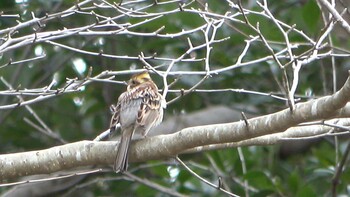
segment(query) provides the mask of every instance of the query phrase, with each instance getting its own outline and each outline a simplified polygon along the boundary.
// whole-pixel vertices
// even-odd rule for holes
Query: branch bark
[[[275,113],[255,118],[249,119],[247,124],[243,121],[221,124],[216,124],[186,128],[173,134],[156,136],[134,141],[130,151],[130,162],[137,162],[158,159],[168,158],[184,152],[189,149],[206,145],[237,142],[284,131],[299,124],[312,121],[343,117],[349,117],[349,106],[345,107],[350,98],[350,79],[348,78],[344,85],[339,91],[332,95],[302,103],[296,104],[294,111],[290,111],[289,108]],[[103,142],[82,141],[42,150],[19,153],[0,155],[0,181],[3,182],[8,179],[37,174],[46,174],[69,169],[81,166],[96,165],[108,165],[114,162],[117,142]]]

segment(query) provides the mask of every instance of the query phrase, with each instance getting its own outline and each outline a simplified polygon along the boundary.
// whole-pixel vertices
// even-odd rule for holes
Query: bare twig
[[[348,144],[346,148],[342,159],[339,163],[336,168],[336,171],[332,179],[332,196],[335,197],[337,196],[337,186],[339,185],[339,181],[340,177],[343,172],[343,169],[346,161],[348,160],[350,151],[350,142],[348,142]]]
[[[182,161],[182,160],[177,157],[175,159],[189,172],[197,178],[208,185],[221,191],[226,194],[230,196],[233,196],[238,197],[238,195],[236,195],[227,191],[220,186],[220,184],[218,185],[216,185],[206,180],[193,171],[183,162]]]
[[[140,178],[128,172],[124,172],[123,174],[127,177],[134,181],[138,182],[147,186],[151,188],[153,188],[166,194],[168,194],[172,196],[183,197],[188,195],[184,195],[173,190],[160,185],[156,183],[144,178]]]

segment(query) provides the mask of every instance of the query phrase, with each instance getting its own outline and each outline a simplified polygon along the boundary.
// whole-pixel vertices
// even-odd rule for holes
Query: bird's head
[[[143,71],[145,72],[135,74],[132,76],[128,83],[128,87],[131,88],[132,88],[146,82],[151,81],[152,81],[152,80],[148,72],[147,71]]]

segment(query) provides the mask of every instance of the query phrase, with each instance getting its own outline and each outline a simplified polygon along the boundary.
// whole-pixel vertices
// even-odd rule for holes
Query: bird
[[[151,129],[161,123],[163,119],[163,108],[165,108],[166,103],[164,98],[158,91],[158,87],[152,80],[148,72],[145,71],[137,74],[134,74],[128,82],[127,89],[119,97],[116,105],[111,105],[112,113],[113,113],[110,124],[110,132],[114,131],[119,123],[120,124],[121,132],[121,136],[113,169],[116,173],[121,172],[121,173],[127,171],[128,163],[128,154],[131,141],[134,133],[141,134],[144,138]]]

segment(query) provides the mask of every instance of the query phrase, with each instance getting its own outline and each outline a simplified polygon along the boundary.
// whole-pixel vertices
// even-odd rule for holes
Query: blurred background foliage
[[[281,152],[281,145],[262,147],[242,147],[247,172],[243,174],[242,165],[237,149],[218,150],[197,154],[180,156],[194,171],[216,184],[220,176],[233,193],[244,196],[244,180],[249,182],[249,196],[326,196],[330,194],[336,159],[334,138],[324,138],[310,142],[309,146],[301,151]],[[0,67],[0,76],[8,81],[14,88],[25,89],[45,87],[55,78],[57,82],[56,88],[61,86],[66,82],[66,78],[83,78],[87,75],[88,67],[92,67],[93,76],[105,70],[119,71],[140,68],[144,65],[138,60],[120,59],[94,56],[65,49],[45,43],[36,43],[13,50],[8,51],[0,55],[0,66],[10,62],[46,54],[45,58],[19,64]],[[96,82],[88,85],[80,92],[62,95],[30,105],[33,109],[54,132],[58,133],[68,142],[92,139],[108,128],[110,117],[109,107],[125,89],[124,85]],[[173,39],[150,36],[138,36],[125,34],[116,36],[90,36],[74,35],[53,41],[87,51],[118,55],[138,56],[142,52],[147,56],[157,53],[158,57],[177,58],[188,48],[186,37],[177,37]],[[168,106],[165,118],[184,113],[190,113],[215,105],[223,105],[236,110],[248,112],[256,116],[274,112],[287,107],[285,103],[266,96],[259,96],[237,92],[223,92],[221,93],[192,93]],[[23,119],[35,120],[33,116],[23,107],[0,111],[0,154],[48,148],[62,143],[42,134]],[[282,81],[282,73],[274,62],[270,61],[251,66],[238,68],[210,77],[198,88],[203,89],[215,89],[234,88],[284,95],[276,80]],[[159,161],[151,161],[147,164],[154,167],[143,168],[133,173],[140,177],[145,177],[157,183],[185,194],[197,196],[223,196],[223,194],[201,182],[186,171],[173,164],[159,164]],[[268,1],[270,11],[278,19],[303,31],[312,38],[316,39],[321,33],[324,26],[320,9],[314,0],[299,0],[277,1]],[[0,17],[0,30],[17,25],[17,20],[23,22],[32,18],[32,12],[38,18],[67,9],[74,5],[76,1],[66,0],[1,0],[0,7],[3,14],[19,14],[20,18]],[[210,65],[212,69],[223,68],[235,63],[245,46],[246,35],[257,35],[244,24],[228,22],[218,30],[217,38],[230,37],[226,41],[215,44],[211,54]],[[125,196],[164,196],[160,192],[141,184],[124,180],[116,180],[108,181],[108,177],[117,176],[112,172],[108,174],[96,175],[87,178],[86,182],[91,181],[84,189],[75,189],[71,195],[98,196],[114,195]],[[331,94],[333,89],[331,57],[313,62],[302,68],[297,93],[304,101],[311,98]],[[138,32],[152,32],[165,25],[163,32],[174,33],[195,28],[203,24],[203,18],[191,13],[176,12],[132,29]],[[91,15],[77,14],[68,17],[51,20],[41,29],[37,26],[37,31],[48,31],[67,28],[79,27],[93,23],[96,19]],[[261,31],[267,40],[284,43],[283,36],[272,22],[258,15],[248,15],[251,24],[259,22]],[[211,12],[223,14],[227,11],[236,12],[223,1],[207,1],[201,0],[192,2],[191,7],[203,9],[203,4],[207,2]],[[336,80],[338,90],[345,81],[350,64],[349,58],[336,58]],[[334,45],[349,53],[350,40],[338,26],[331,35]],[[267,56],[269,52],[261,42],[254,42],[243,61],[252,60]],[[188,89],[201,79],[201,75],[181,78],[171,89]],[[349,194],[350,173],[347,167],[342,175],[338,191],[345,196]],[[204,62],[181,62],[176,65],[175,70],[204,70]],[[304,38],[292,32],[289,36],[290,42],[302,44],[294,51],[297,55],[309,47]],[[155,4],[147,12],[158,12],[178,8],[178,3],[159,6]],[[253,0],[243,2],[244,8],[260,12],[261,8]],[[0,96],[0,105],[19,102],[15,96]],[[190,36],[193,45],[201,44],[204,39],[203,34],[196,33]],[[113,17],[116,11],[112,9],[93,9],[95,13]],[[135,23],[143,21],[143,18],[123,17],[118,23]],[[34,33],[33,25],[16,32],[15,37]],[[162,66],[160,70],[166,69],[167,63],[156,60],[149,60],[153,66]],[[190,55],[199,58],[205,57],[206,52],[203,48]],[[341,138],[338,156],[342,155],[347,139]],[[130,75],[118,75],[115,80],[123,81],[128,79]],[[154,74],[153,79],[162,87],[162,79]],[[79,71],[76,66],[79,61],[87,67]],[[170,93],[167,100],[174,98],[178,94]],[[0,83],[0,90],[8,89],[4,84]],[[148,5],[151,1],[144,1],[140,5]],[[10,188],[0,188],[1,193]],[[131,164],[135,167],[143,164]],[[292,76],[291,69],[287,74]],[[173,81],[176,76],[167,80]],[[100,181],[94,181],[99,176]]]

